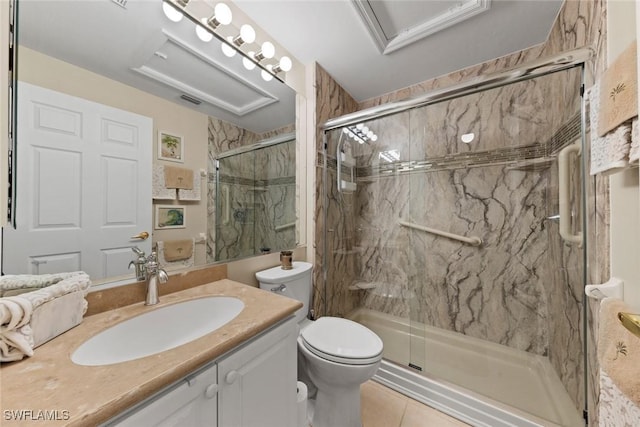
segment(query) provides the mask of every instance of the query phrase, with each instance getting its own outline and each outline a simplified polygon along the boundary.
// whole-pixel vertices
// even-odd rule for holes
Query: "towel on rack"
[[[628,166],[628,158],[631,142],[631,127],[630,122],[621,125],[612,132],[607,133],[604,137],[598,135],[597,125],[600,114],[600,84],[596,82],[588,91],[588,97],[590,105],[591,160],[590,173],[592,175],[605,172],[610,173],[623,169]]]
[[[185,189],[189,190],[193,189],[194,179],[194,172],[192,169],[164,165],[165,187],[168,188]]]
[[[633,41],[613,62],[604,73],[601,79],[600,103],[601,113],[598,118],[598,136],[604,136],[626,122],[638,116],[637,87],[637,72],[636,41]]]
[[[638,165],[640,161],[640,127],[637,116],[632,122],[631,143],[629,157],[629,163],[633,165]]]
[[[153,167],[152,186],[152,198],[155,200],[176,200],[176,189],[171,189],[166,187],[165,182],[165,171],[163,165],[156,165]]]
[[[192,189],[178,189],[178,199],[185,201],[201,201],[201,177],[199,173],[193,170],[193,178],[192,182],[193,184]]]
[[[598,343],[598,357],[601,368],[611,379],[621,392],[637,405],[640,405],[640,367],[640,339],[629,332],[619,321],[617,317],[618,312],[632,311],[623,301],[617,298],[606,298],[601,301],[600,310],[599,338]]]
[[[162,241],[158,241],[157,244],[159,262],[162,267],[166,269],[190,267],[194,265],[195,251],[195,239],[182,239],[184,240]]]
[[[33,349],[80,323],[87,308],[85,297],[91,282],[89,277],[85,272],[62,273],[66,277],[54,284],[16,296],[0,298],[0,362],[20,360],[25,356],[33,356]],[[27,283],[37,282],[38,278],[31,275],[15,275],[9,279],[15,284],[22,279]],[[51,279],[51,275],[44,275],[40,283]]]
[[[599,426],[640,426],[640,407],[626,397],[613,382],[606,372],[600,370],[600,389],[598,405]]]

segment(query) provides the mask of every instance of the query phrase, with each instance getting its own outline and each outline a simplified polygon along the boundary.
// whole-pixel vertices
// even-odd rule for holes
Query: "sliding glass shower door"
[[[540,422],[565,426],[583,425],[584,394],[582,305],[585,246],[567,243],[560,238],[558,219],[558,191],[561,185],[569,191],[572,214],[564,219],[570,228],[581,229],[581,159],[571,157],[568,182],[559,183],[557,154],[564,148],[582,140],[582,67],[578,67],[409,110],[327,132],[326,207],[327,314],[347,316],[371,328],[383,338],[385,359],[415,372],[483,397]],[[357,138],[358,125],[377,137],[363,141]]]

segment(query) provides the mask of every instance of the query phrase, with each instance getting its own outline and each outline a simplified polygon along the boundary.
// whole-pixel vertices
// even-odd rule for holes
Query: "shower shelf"
[[[378,284],[374,282],[367,282],[359,281],[354,283],[347,288],[350,290],[365,290],[372,289],[376,288]]]
[[[517,162],[507,166],[506,170],[529,171],[534,171],[544,170],[548,168],[552,165],[555,160],[555,157],[546,157],[542,158],[530,159]]]
[[[349,249],[337,249],[335,252],[334,250],[334,254],[345,255],[359,254],[361,251],[360,249],[354,248],[354,249],[347,250]]]

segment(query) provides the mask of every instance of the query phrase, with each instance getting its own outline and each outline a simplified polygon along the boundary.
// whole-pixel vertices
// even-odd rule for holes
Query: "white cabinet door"
[[[138,246],[146,252],[150,251],[150,240],[141,241],[130,238],[142,231],[151,232],[151,205],[152,119],[22,82],[18,86],[17,184],[23,196],[16,199],[17,228],[5,227],[4,234],[3,272],[11,274],[37,274],[84,270],[93,280],[129,274],[128,265],[132,258],[131,247]]]
[[[293,317],[284,323],[229,355],[218,362],[219,403],[218,410],[220,427],[294,427],[297,419],[296,399],[297,373],[297,325]]]
[[[175,385],[128,411],[118,418],[107,423],[106,426],[129,427],[217,427],[217,380],[216,365],[213,364],[185,378]]]

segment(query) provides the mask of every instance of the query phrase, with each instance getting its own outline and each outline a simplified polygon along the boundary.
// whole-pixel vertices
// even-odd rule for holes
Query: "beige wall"
[[[623,279],[625,283],[624,298],[627,303],[636,309],[640,309],[640,252],[640,199],[638,169],[627,169],[610,177],[611,237],[611,275]],[[613,62],[616,58],[636,37],[636,16],[635,3],[631,1],[609,0],[607,6],[607,64]]]
[[[18,79],[36,85],[152,118],[154,126],[153,155],[154,163],[176,165],[196,170],[207,169],[207,115],[192,110],[86,70],[44,55],[28,48],[19,46]],[[201,202],[162,201],[157,204],[187,204],[186,215],[187,229],[161,230],[151,230],[154,241],[184,238],[198,238],[199,233],[206,233],[207,204],[206,199],[206,183],[203,177],[202,186],[203,196]],[[159,130],[182,136],[185,146],[184,164],[157,160],[157,139]],[[196,264],[203,264],[206,258],[204,244],[196,244]]]

